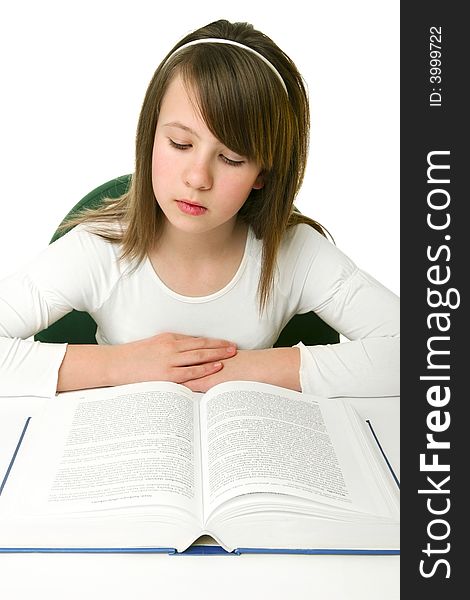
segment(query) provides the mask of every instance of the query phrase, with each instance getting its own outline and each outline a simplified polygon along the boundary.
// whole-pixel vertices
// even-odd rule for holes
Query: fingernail
[[[230,354],[236,351],[236,348],[233,346],[228,346],[230,347],[227,347],[226,351],[229,355]]]
[[[215,368],[219,368],[223,365],[222,364],[221,362],[217,362],[213,364],[213,367]]]

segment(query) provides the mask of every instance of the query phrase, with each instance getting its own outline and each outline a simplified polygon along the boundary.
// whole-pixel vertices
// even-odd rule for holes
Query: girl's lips
[[[183,200],[177,200],[176,202],[179,208],[183,213],[188,214],[194,216],[199,216],[205,213],[207,210],[206,208],[200,205],[191,203]]]

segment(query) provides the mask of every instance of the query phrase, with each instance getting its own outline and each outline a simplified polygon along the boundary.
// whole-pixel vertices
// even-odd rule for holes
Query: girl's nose
[[[188,167],[184,175],[185,184],[189,187],[200,190],[207,190],[211,188],[213,184],[213,179],[209,163],[201,160],[192,162]]]

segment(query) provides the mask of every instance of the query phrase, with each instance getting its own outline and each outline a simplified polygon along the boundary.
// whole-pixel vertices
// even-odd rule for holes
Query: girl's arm
[[[32,396],[49,397],[60,391],[121,384],[147,380],[172,380],[180,383],[216,372],[223,368],[222,360],[237,353],[235,345],[225,340],[166,334],[134,342],[112,345],[73,345],[40,343],[29,339],[36,333],[46,328],[73,308],[83,310],[99,306],[121,275],[121,266],[114,254],[116,249],[77,228],[50,246],[19,273],[0,281],[0,396]]]
[[[224,381],[237,380],[248,380],[259,381],[325,397],[374,397],[399,395],[400,347],[400,337],[391,330],[390,335],[366,335],[362,338],[336,344],[305,347],[302,343],[293,348],[274,348],[262,350],[239,350],[236,356],[224,362],[224,369],[219,372],[184,384],[196,391],[205,392],[213,386]],[[353,313],[352,306],[343,311],[342,320],[348,312]],[[376,290],[370,297],[378,301]],[[393,310],[398,318],[398,304]],[[386,314],[383,321],[388,321],[390,313]],[[381,306],[385,309],[388,302],[384,301]],[[364,319],[371,324],[374,319]],[[391,293],[383,288],[386,296]],[[337,325],[337,330],[342,333],[341,328]],[[335,323],[330,321],[331,326],[335,327]]]
[[[300,382],[303,391],[325,397],[370,397],[400,395],[400,305],[398,296],[359,268],[334,245],[310,228],[303,227],[300,234],[303,243],[300,257],[306,259],[304,264],[298,259],[297,275],[293,288],[300,313],[311,309],[344,337],[345,341],[337,344],[306,347],[300,344]]]
[[[224,340],[169,334],[156,335],[146,340],[117,345],[81,345],[47,344],[16,338],[0,337],[0,397],[17,396],[30,396],[49,397],[60,391],[117,385],[141,381],[162,380],[185,384],[187,380],[193,380],[216,373],[223,368],[222,360],[236,355],[236,345]]]
[[[278,293],[288,298],[292,308],[302,313],[312,310],[348,340],[337,344],[306,347],[301,343],[295,348],[239,351],[236,357],[226,362],[222,372],[189,384],[193,389],[204,391],[227,378],[257,380],[290,388],[325,397],[365,397],[399,395],[399,366],[400,338],[399,300],[396,295],[360,269],[336,247],[308,226],[299,226],[294,236],[279,257],[279,270]]]

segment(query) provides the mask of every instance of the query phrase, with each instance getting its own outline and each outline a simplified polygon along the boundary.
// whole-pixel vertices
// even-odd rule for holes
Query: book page
[[[229,499],[240,495],[261,492],[293,495],[344,509],[375,513],[389,513],[361,451],[350,421],[345,414],[344,406],[339,402],[317,398],[272,386],[249,382],[223,384],[207,393],[201,404],[201,424],[204,504],[206,508],[205,517],[218,506]]]
[[[33,419],[18,461],[5,488],[28,489],[34,510],[51,512],[90,511],[138,506],[161,505],[175,506],[200,514],[200,468],[198,403],[186,388],[168,383],[150,383],[62,394],[50,402],[42,418]]]

